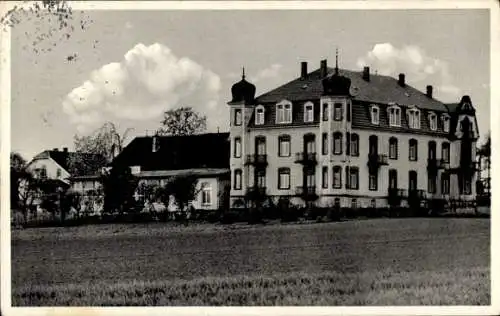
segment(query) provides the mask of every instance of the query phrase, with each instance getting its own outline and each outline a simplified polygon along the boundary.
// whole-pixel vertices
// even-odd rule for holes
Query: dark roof
[[[75,152],[64,151],[56,150],[46,150],[39,154],[34,157],[33,160],[51,158],[64,169],[68,172],[73,176],[78,176],[95,174],[99,172],[101,168],[106,165],[106,159],[102,155],[89,153]]]
[[[459,105],[459,103],[447,103],[445,104],[448,109],[450,113],[455,113]]]
[[[353,98],[356,100],[384,104],[388,104],[394,102],[400,105],[415,105],[422,109],[427,109],[437,111],[449,111],[442,102],[426,96],[426,94],[408,85],[400,86],[397,79],[389,76],[370,74],[370,80],[367,81],[362,78],[362,72],[357,72],[348,70],[340,69],[339,74],[350,79],[352,88],[356,88],[360,92]],[[323,93],[322,79],[320,68],[307,75],[306,79],[297,78],[275,89],[261,95],[256,98],[256,104],[276,103],[284,99],[291,101],[297,101],[316,100],[320,98]],[[334,72],[334,68],[328,68],[328,76]]]
[[[173,170],[203,168],[229,168],[230,150],[229,133],[209,133],[203,134],[184,136],[161,136],[137,137],[113,160],[112,165],[116,167],[122,167],[141,166],[141,171],[164,170]],[[158,150],[153,153],[153,137],[157,139]]]

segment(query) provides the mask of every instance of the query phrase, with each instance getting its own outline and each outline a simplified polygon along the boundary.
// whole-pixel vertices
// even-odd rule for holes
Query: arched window
[[[256,154],[261,155],[265,155],[266,153],[266,140],[265,136],[256,136],[255,141],[255,150]]]
[[[442,120],[443,131],[445,132],[449,132],[450,130],[450,117],[447,113],[443,114],[441,118]]]
[[[349,172],[348,187],[350,189],[356,190],[359,189],[359,169],[356,167],[348,167]]]
[[[436,142],[434,141],[429,141],[428,144],[428,159],[432,160],[436,159]]]
[[[359,156],[359,138],[358,134],[354,133],[352,133],[350,139],[350,155],[353,156]]]
[[[322,166],[322,188],[324,188],[324,189],[328,188],[328,167],[324,166],[323,168]]]
[[[415,129],[419,129],[420,127],[420,110],[419,110],[416,108],[412,108],[407,110],[409,128]]]
[[[370,155],[374,155],[378,154],[378,137],[375,135],[371,135],[369,138],[369,153]]]
[[[396,137],[391,137],[389,140],[389,159],[393,159],[397,160],[398,158],[398,141]]]
[[[375,105],[372,105],[370,113],[371,113],[371,122],[372,124],[377,125],[379,124],[379,107]]]
[[[412,161],[417,161],[418,159],[418,143],[416,139],[410,139],[409,142],[409,160]]]
[[[292,103],[287,100],[283,100],[277,104],[276,107],[276,123],[291,123],[292,121]]]
[[[234,172],[234,184],[233,186],[235,190],[241,190],[242,186],[242,170],[240,169],[235,169]]]
[[[290,135],[280,135],[278,138],[278,156],[281,157],[289,157],[291,154],[291,149],[290,151],[291,143],[291,139]]]
[[[450,178],[448,173],[443,173],[441,176],[441,194],[446,195],[448,195],[450,192]]]
[[[333,169],[333,188],[338,189],[340,189],[342,186],[342,170],[340,166],[334,166]]]
[[[342,133],[340,132],[335,132],[333,135],[333,154],[339,155],[342,154]]]
[[[313,103],[309,101],[304,104],[304,122],[313,122],[314,120],[314,107]]]
[[[279,168],[278,171],[278,189],[290,189],[290,168]]]
[[[414,191],[417,190],[418,186],[418,183],[417,172],[412,170],[413,171],[409,171],[409,185],[408,187],[410,191]]]
[[[234,157],[236,158],[240,158],[241,156],[241,138],[239,137],[235,137],[234,142]]]
[[[397,126],[397,127],[401,126],[401,108],[396,105],[392,105],[387,108],[387,109],[389,116],[389,125],[392,126]]]
[[[437,129],[437,115],[435,113],[431,112],[429,114],[429,126],[432,131],[436,131]]]
[[[304,144],[304,152],[307,153],[316,153],[315,138],[315,134],[309,133],[307,134],[305,134],[303,138]]]
[[[443,142],[442,145],[442,150],[441,157],[445,163],[449,163],[450,161],[450,144],[447,142]]]
[[[398,181],[397,170],[395,169],[390,169],[389,172],[389,188],[392,189],[396,189],[398,186]]]
[[[263,106],[261,105],[260,105],[256,107],[255,118],[255,125],[263,125],[265,120],[264,119],[264,112],[265,110]]]

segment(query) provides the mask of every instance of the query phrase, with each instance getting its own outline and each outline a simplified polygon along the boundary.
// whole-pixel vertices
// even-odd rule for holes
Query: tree
[[[11,189],[10,193],[11,201],[11,208],[16,209],[20,208],[20,189],[21,181],[26,180],[30,177],[29,173],[26,169],[26,161],[19,153],[15,152],[11,152],[10,157],[10,185]]]
[[[191,107],[182,107],[177,109],[164,112],[164,117],[161,123],[163,126],[158,130],[158,134],[163,135],[191,135],[204,132],[206,129],[206,116],[194,111]]]
[[[134,129],[128,127],[121,135],[118,131],[114,123],[110,122],[107,122],[88,136],[81,136],[75,135],[74,140],[75,152],[88,153],[104,157],[110,163],[123,149],[124,145],[129,133]]]
[[[115,167],[107,174],[103,174],[102,177],[103,192],[104,198],[104,212],[109,213],[119,212],[121,214],[126,213],[135,208],[136,204],[134,196],[138,183],[137,179],[131,172],[129,168],[121,168]]]

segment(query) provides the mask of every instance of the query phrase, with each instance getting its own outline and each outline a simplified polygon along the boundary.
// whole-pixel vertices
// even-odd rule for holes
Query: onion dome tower
[[[238,82],[233,85],[231,89],[232,99],[228,104],[242,103],[242,102],[246,105],[250,105],[254,104],[254,101],[256,89],[255,85],[245,80],[245,71],[243,67],[242,79]]]
[[[339,74],[338,61],[338,50],[336,53],[336,61],[335,72],[331,75],[327,76],[322,80],[323,90],[323,95],[338,96],[350,96],[350,92],[351,80],[348,78]]]

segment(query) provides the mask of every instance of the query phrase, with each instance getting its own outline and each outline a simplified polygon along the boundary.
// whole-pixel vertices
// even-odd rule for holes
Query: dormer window
[[[398,106],[394,105],[392,105],[388,108],[389,118],[389,125],[392,126],[401,126],[401,110]]]
[[[255,120],[255,125],[263,125],[264,123],[264,107],[261,105],[260,105],[256,107]]]
[[[314,121],[314,117],[313,104],[312,102],[308,102],[304,104],[304,122],[312,122]]]
[[[371,123],[375,125],[379,125],[379,107],[374,105],[371,108]]]
[[[415,108],[412,108],[407,110],[409,128],[416,129],[420,129],[420,110],[419,110]]]
[[[448,114],[443,114],[442,117],[443,131],[445,132],[449,132],[450,128],[450,118]]]
[[[437,115],[435,113],[431,112],[430,114],[429,112],[429,126],[432,131],[436,131],[437,129]]]
[[[291,102],[285,100],[277,104],[276,115],[276,123],[291,123],[292,121],[292,106]]]

